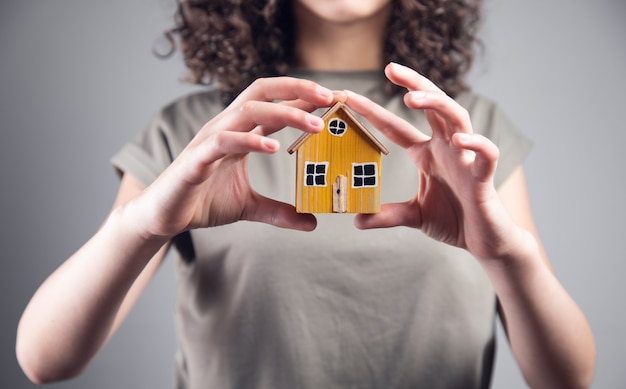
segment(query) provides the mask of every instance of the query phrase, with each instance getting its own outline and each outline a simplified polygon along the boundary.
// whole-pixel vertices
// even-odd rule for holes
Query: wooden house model
[[[291,154],[295,152],[297,156],[296,169],[296,211],[302,213],[376,213],[380,211],[381,154],[388,154],[388,150],[355,116],[344,103],[338,102],[322,115],[325,125],[324,130],[316,134],[305,133],[292,144],[287,151]]]

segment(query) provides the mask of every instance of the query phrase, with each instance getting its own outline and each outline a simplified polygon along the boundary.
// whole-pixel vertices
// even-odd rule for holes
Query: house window
[[[347,123],[343,120],[338,118],[334,118],[329,121],[328,126],[328,131],[332,134],[336,136],[342,136],[345,132],[347,128]]]
[[[305,180],[304,182],[305,186],[327,186],[326,173],[327,175],[328,162],[305,162]]]
[[[353,175],[352,186],[353,188],[376,187],[378,179],[378,168],[376,162],[372,162],[370,163],[353,163]]]

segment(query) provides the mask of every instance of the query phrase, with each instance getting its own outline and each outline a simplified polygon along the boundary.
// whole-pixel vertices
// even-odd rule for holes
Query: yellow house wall
[[[342,136],[332,135],[326,128],[320,133],[309,138],[297,151],[296,207],[298,212],[307,213],[332,213],[332,186],[337,176],[342,175],[348,177],[348,213],[375,213],[380,211],[381,158],[380,151],[359,131],[354,129],[351,120],[344,115],[342,111],[338,111],[335,115],[327,119],[326,124],[334,117],[339,117],[348,123],[348,128]],[[378,167],[378,187],[352,188],[352,163],[364,163],[367,162],[376,162]],[[305,162],[329,162],[327,178],[325,187],[304,185],[304,176]]]

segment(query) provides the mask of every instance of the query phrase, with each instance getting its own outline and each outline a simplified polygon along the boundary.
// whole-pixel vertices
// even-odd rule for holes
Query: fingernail
[[[309,114],[308,117],[309,123],[315,127],[319,127],[318,128],[323,126],[323,120],[317,116]]]
[[[278,150],[280,146],[279,142],[273,139],[264,137],[262,140],[263,144],[264,147],[268,150],[274,151]]]
[[[471,137],[469,134],[463,133],[456,133],[457,139],[462,143],[467,143],[471,141]]]
[[[427,96],[427,94],[423,91],[411,91],[409,93],[412,99],[412,100],[417,101],[424,100]]]
[[[346,97],[345,101],[352,98],[356,95],[356,93],[350,90],[346,89],[344,89],[345,97]]]
[[[405,72],[409,70],[409,68],[405,66],[395,62],[390,62],[390,67],[391,65],[394,69],[395,70],[401,72]]]
[[[332,91],[324,87],[320,86],[318,86],[317,89],[318,94],[323,97],[328,98],[332,97],[333,95]]]

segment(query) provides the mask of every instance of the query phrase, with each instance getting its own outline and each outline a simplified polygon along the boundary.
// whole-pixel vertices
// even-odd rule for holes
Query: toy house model
[[[288,148],[289,153],[297,152],[296,179],[296,211],[302,213],[378,213],[380,208],[381,153],[387,155],[388,151],[356,117],[344,103],[338,102],[322,115],[325,125],[323,132],[315,134],[305,133]]]

